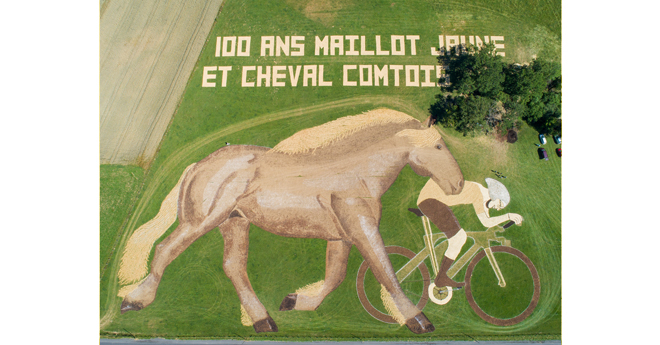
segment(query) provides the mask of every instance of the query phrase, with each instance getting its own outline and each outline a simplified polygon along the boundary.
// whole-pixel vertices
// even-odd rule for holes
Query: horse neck
[[[408,165],[408,160],[410,149],[395,145],[391,142],[374,148],[368,152],[358,160],[355,166],[355,171],[358,171],[360,177],[365,183],[373,196],[380,198],[389,188],[394,182],[400,173],[404,166]]]

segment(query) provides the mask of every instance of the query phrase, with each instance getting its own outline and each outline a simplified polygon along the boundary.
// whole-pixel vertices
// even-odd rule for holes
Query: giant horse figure
[[[404,295],[388,257],[379,230],[382,206],[380,199],[393,183],[404,166],[409,165],[417,175],[429,176],[449,195],[461,193],[464,181],[459,166],[429,118],[424,124],[409,115],[388,109],[378,109],[358,115],[344,117],[297,133],[272,148],[245,145],[225,146],[202,160],[189,166],[163,203],[157,216],[139,228],[130,238],[123,255],[119,273],[120,284],[131,284],[121,289],[118,296],[124,297],[120,312],[142,309],[154,301],[159,283],[166,267],[192,243],[218,226],[224,240],[223,269],[235,287],[241,304],[243,324],[253,326],[256,332],[277,331],[277,326],[255,294],[247,275],[248,234],[251,223],[268,232],[287,237],[325,239],[327,243],[325,279],[284,298],[280,310],[315,310],[327,295],[337,287],[345,277],[350,247],[354,245],[369,264],[376,278],[389,293],[395,319],[415,333],[432,332],[435,328],[425,315]],[[178,227],[156,247],[150,272],[147,276],[147,260],[153,244],[179,217]]]

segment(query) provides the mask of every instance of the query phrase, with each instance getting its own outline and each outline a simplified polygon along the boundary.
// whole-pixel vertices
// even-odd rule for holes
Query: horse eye
[[[440,150],[441,148],[442,150],[442,145],[439,144],[435,147]]]

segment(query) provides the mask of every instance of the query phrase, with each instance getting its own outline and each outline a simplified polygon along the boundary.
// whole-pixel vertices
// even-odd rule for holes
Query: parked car
[[[547,142],[547,141],[544,134],[539,134],[539,139],[541,143],[542,144],[546,144]]]
[[[562,149],[560,148],[556,148],[556,152],[559,157],[563,156],[562,155]]]
[[[556,134],[553,138],[556,144],[561,144],[561,137],[557,135]]]
[[[547,162],[548,158],[548,154],[543,147],[539,147],[538,151],[539,155],[539,159],[545,159]]]
[[[548,160],[548,156],[546,150],[544,148],[540,148],[538,149],[539,159],[543,159]]]

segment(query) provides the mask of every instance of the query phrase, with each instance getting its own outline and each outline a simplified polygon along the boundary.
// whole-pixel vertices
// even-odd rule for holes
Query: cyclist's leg
[[[449,207],[445,204],[436,199],[426,199],[418,205],[419,209],[430,219],[432,223],[446,235],[448,239],[448,247],[443,258],[434,282],[438,286],[463,287],[465,283],[460,283],[453,280],[447,276],[447,272],[460,252],[467,238],[465,231],[461,227],[455,216]]]

